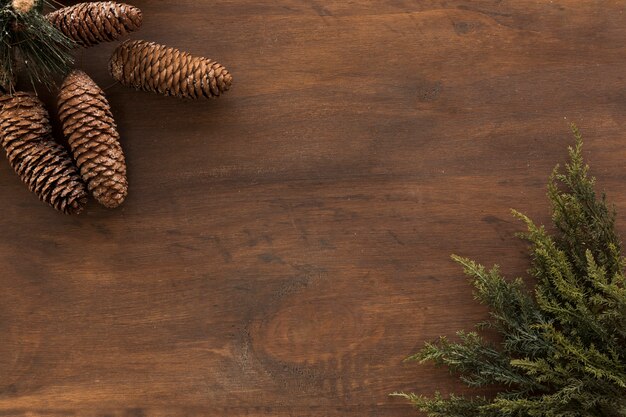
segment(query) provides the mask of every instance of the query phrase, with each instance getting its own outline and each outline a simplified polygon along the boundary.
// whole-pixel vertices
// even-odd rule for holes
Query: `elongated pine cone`
[[[18,92],[13,95],[5,95],[0,97],[0,136],[10,164],[25,184],[42,200],[61,212],[68,214],[77,214],[82,211],[87,201],[87,192],[78,172],[65,148],[52,139],[48,113],[43,104],[33,93]]]
[[[61,8],[47,15],[48,20],[58,29],[81,46],[87,47],[106,42],[117,40],[138,29],[142,23],[142,13],[139,8],[126,4],[108,1],[100,2],[79,3],[72,6]]]
[[[109,104],[99,86],[84,72],[75,70],[67,76],[60,90],[58,99],[60,119],[74,158],[79,168],[81,176],[87,185],[90,192],[99,203],[108,208],[115,208],[122,204],[128,194],[128,187],[125,158],[119,140],[119,134]]]
[[[176,96],[184,98],[218,97],[230,88],[232,81],[232,76],[224,66],[207,58],[201,57],[196,57],[184,52],[148,41],[125,41],[114,51],[109,64],[109,69],[114,79],[126,86],[146,91],[156,92],[168,96]]]

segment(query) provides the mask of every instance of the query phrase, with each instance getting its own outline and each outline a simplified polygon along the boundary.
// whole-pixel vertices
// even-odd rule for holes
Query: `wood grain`
[[[130,196],[121,210],[108,211],[93,204],[81,218],[62,217],[30,195],[5,162],[0,164],[0,295],[0,416],[162,417],[167,416],[408,416],[416,413],[388,392],[408,389],[422,394],[459,388],[445,370],[401,362],[425,341],[470,327],[487,313],[473,302],[467,281],[449,259],[451,252],[469,256],[486,264],[499,263],[509,276],[522,275],[527,267],[524,245],[512,236],[520,227],[507,212],[512,206],[543,222],[549,221],[544,185],[554,164],[566,160],[565,146],[571,143],[567,122],[576,121],[586,137],[586,155],[601,187],[618,206],[620,231],[626,232],[626,188],[624,122],[626,118],[626,14],[621,1],[371,0],[181,0],[174,2],[136,0],[146,16],[143,29],[133,38],[152,40],[219,60],[235,75],[233,89],[220,100],[192,102],[132,91],[112,83],[105,66],[114,45],[104,45],[79,53],[77,64],[105,88],[118,121],[129,168]]]

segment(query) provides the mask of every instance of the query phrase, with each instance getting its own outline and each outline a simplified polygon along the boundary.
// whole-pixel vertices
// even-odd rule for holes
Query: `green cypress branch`
[[[449,396],[444,397],[437,393],[431,398],[413,394],[397,393],[431,417],[481,416],[544,417],[609,417],[626,416],[626,280],[620,240],[615,231],[615,211],[608,207],[605,195],[597,196],[594,189],[595,181],[582,157],[582,139],[577,127],[571,126],[577,142],[569,150],[570,160],[563,169],[557,166],[550,178],[548,196],[552,204],[553,220],[557,233],[552,235],[521,213],[512,211],[526,226],[527,231],[519,236],[530,243],[531,274],[537,281],[534,294],[527,291],[521,279],[509,281],[502,277],[497,266],[489,270],[469,259],[453,256],[454,260],[461,265],[474,286],[476,300],[490,308],[490,320],[476,327],[488,326],[502,335],[500,346],[490,345],[475,332],[457,332],[458,342],[452,342],[443,337],[434,343],[427,343],[422,350],[407,360],[428,361],[447,367],[459,375],[460,380],[470,387],[492,386],[501,390],[493,398]]]

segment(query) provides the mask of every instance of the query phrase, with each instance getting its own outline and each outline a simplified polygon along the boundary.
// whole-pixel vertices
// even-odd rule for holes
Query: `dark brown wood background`
[[[119,124],[129,167],[130,196],[122,209],[109,211],[92,204],[80,218],[62,217],[32,196],[3,161],[0,165],[0,416],[166,417],[170,416],[412,416],[416,412],[387,393],[409,389],[422,394],[459,388],[445,370],[401,362],[425,341],[470,327],[487,313],[473,302],[469,284],[448,257],[452,253],[471,256],[486,264],[499,263],[509,276],[522,275],[527,267],[524,245],[512,236],[520,227],[507,212],[512,206],[543,222],[550,220],[544,187],[554,163],[565,161],[569,121],[578,123],[586,138],[586,155],[601,187],[626,217],[626,46],[626,7],[622,1],[230,0],[135,1],[145,12],[145,27],[133,37],[152,40],[218,59],[234,73],[234,89],[220,100],[192,102],[131,91],[113,83],[105,68],[112,44],[79,53],[77,63],[105,87]],[[626,224],[620,216],[619,229],[626,233]]]

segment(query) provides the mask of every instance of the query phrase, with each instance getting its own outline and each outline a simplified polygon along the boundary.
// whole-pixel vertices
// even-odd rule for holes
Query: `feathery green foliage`
[[[444,398],[438,393],[432,398],[402,393],[391,394],[406,398],[420,410],[432,417],[611,417],[626,416],[626,279],[624,273],[624,261],[620,253],[620,241],[615,231],[615,212],[607,207],[605,195],[598,197],[594,190],[594,179],[588,175],[588,166],[583,162],[581,134],[572,126],[576,139],[575,146],[569,148],[570,161],[563,170],[556,166],[549,183],[548,196],[552,203],[553,221],[558,233],[554,236],[519,212],[512,213],[526,224],[527,232],[519,235],[530,243],[532,266],[530,273],[537,281],[534,296],[526,290],[522,279],[504,280],[497,267],[489,270],[469,259],[453,256],[471,279],[477,300],[490,308],[490,319],[485,325],[497,331],[502,337],[502,342],[496,346],[485,341],[475,332],[457,334],[459,342],[451,342],[443,336],[437,343],[427,343],[421,351],[408,359],[445,365],[470,387],[493,386],[500,391],[493,398],[452,396]]]
[[[50,24],[43,14],[44,0],[38,0],[35,6],[25,13],[15,9],[11,0],[0,0],[0,87],[7,91],[14,91],[14,82],[18,61],[22,64],[32,84],[39,83],[46,85],[52,85],[55,76],[65,74],[73,61],[70,51],[73,47],[73,42],[57,29]]]

